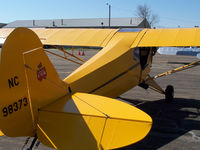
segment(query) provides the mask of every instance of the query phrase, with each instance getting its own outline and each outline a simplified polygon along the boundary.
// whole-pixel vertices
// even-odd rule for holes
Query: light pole
[[[109,6],[109,27],[110,29],[111,17],[111,5],[109,3],[105,4]]]

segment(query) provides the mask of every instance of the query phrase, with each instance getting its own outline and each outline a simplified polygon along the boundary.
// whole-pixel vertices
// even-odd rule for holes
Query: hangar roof
[[[0,28],[4,27],[6,24],[4,23],[0,23]]]
[[[42,20],[18,20],[10,23],[6,26],[4,26],[10,28],[21,27],[26,27],[33,28],[44,27],[71,28],[108,28],[108,24],[109,20],[108,18],[91,18],[89,19],[60,19]],[[140,28],[149,27],[149,23],[145,20],[147,19],[139,18],[111,18],[111,28]]]

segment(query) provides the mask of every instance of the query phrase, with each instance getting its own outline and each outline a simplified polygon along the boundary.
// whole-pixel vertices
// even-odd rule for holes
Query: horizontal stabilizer
[[[122,147],[136,142],[142,139],[147,135],[150,130],[152,125],[152,121],[151,117],[144,112],[135,107],[123,102],[109,98],[90,94],[76,93],[71,98],[66,96],[62,98],[55,103],[39,111],[38,127],[37,134],[40,141],[44,144],[51,147],[62,150],[71,149],[112,149]]]
[[[0,129],[0,136],[3,136],[4,135],[2,131]]]

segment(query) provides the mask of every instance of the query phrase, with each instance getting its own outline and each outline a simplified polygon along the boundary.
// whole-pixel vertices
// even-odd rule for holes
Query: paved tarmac
[[[200,148],[200,66],[195,68],[157,79],[156,81],[164,88],[168,85],[173,85],[175,89],[175,100],[171,103],[166,103],[164,100],[164,96],[151,90],[145,90],[139,87],[134,88],[120,96],[120,99],[125,100],[131,103],[137,107],[141,109],[147,113],[152,117],[153,121],[153,126],[150,132],[145,139],[135,144],[122,148],[117,150],[131,150],[133,149],[140,150],[199,150]],[[157,74],[157,73],[161,73],[180,66],[187,63],[197,60],[197,58],[192,56],[169,56],[157,54],[154,57],[151,74],[153,76]],[[56,58],[51,56],[50,58],[55,66],[61,78],[63,79],[79,66],[75,64],[56,57]],[[0,138],[0,150],[21,150],[25,142],[26,138],[22,137],[18,138],[9,138],[4,136]],[[98,52],[94,50],[85,51],[86,56],[80,56],[86,60]],[[51,148],[49,148],[41,144],[35,149],[42,150],[47,150]],[[30,146],[31,142],[30,142],[25,146],[24,150],[29,146]],[[75,51],[76,56],[77,55],[78,51]]]

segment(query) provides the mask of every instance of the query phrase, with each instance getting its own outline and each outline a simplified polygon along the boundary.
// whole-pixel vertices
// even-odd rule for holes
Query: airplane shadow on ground
[[[141,141],[135,144],[133,144],[129,146],[118,149],[116,150],[128,150],[132,149],[143,150],[154,150],[160,148],[165,145],[179,137],[191,131],[192,130],[200,130],[200,100],[190,99],[176,98],[173,102],[169,103],[167,103],[163,100],[149,101],[143,102],[145,101],[140,101],[136,100],[121,98],[121,99],[129,102],[135,105],[140,109],[147,113],[152,117],[153,121],[153,125],[151,130],[149,134]],[[199,141],[200,137],[196,136],[198,137],[193,136],[193,138],[198,138]],[[192,133],[191,136],[192,138]]]

